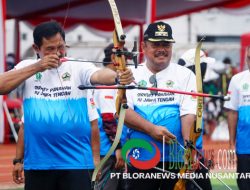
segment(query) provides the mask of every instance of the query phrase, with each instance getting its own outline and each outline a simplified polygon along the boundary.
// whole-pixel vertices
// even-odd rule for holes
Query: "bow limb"
[[[98,172],[109,158],[115,150],[120,140],[122,132],[124,122],[125,118],[125,114],[127,106],[126,103],[127,102],[126,97],[126,90],[124,89],[120,89],[117,94],[116,105],[116,109],[118,116],[119,114],[117,129],[114,141],[111,147],[108,152],[95,169],[93,174],[92,177],[92,189],[96,178]],[[109,3],[112,11],[115,27],[116,28],[113,33],[113,38],[114,48],[118,51],[123,51],[123,47],[125,43],[125,38],[126,36],[124,35],[118,10],[116,4],[114,0],[109,0]],[[125,56],[122,54],[115,54],[115,62],[117,69],[117,71],[123,71],[126,69],[126,65]]]
[[[197,104],[196,117],[196,121],[195,125],[192,126],[190,130],[189,140],[188,140],[187,145],[190,150],[190,153],[192,147],[188,145],[189,144],[196,146],[196,142],[200,135],[201,135],[202,129],[202,125],[203,107],[203,97],[201,96],[197,96]],[[200,65],[200,52],[202,44],[202,40],[204,39],[201,39],[196,48],[195,55],[195,64],[196,82],[197,92],[199,93],[203,93],[202,82],[201,70]]]
[[[120,108],[119,120],[118,121],[117,130],[114,142],[108,152],[105,156],[100,162],[95,169],[92,176],[92,185],[95,182],[97,174],[98,174],[98,172],[102,167],[108,159],[113,153],[119,142],[122,132],[125,116],[125,114],[126,110],[124,105],[123,107],[123,103]]]
[[[197,98],[197,103],[196,120],[196,124],[190,132],[190,138],[189,140],[193,142],[194,146],[196,142],[201,133],[202,129],[202,125],[203,107],[203,97],[199,96]],[[200,52],[203,38],[198,44],[196,48],[195,55],[195,63],[196,81],[197,89],[198,93],[203,93],[202,82],[201,70],[200,65]]]
[[[202,125],[203,101],[203,97],[201,96],[197,96],[197,103],[196,118],[196,122],[192,127],[191,125],[189,139],[186,143],[194,146],[196,146],[196,142],[200,135],[202,130]],[[196,82],[197,92],[200,93],[202,93],[203,92],[202,87],[202,81],[200,63],[200,52],[203,38],[198,44],[196,48],[195,55],[195,64]],[[179,179],[175,185],[174,190],[184,190],[186,189],[186,185],[185,180],[181,179]],[[185,153],[187,157],[189,163],[193,160],[191,157],[193,152],[191,146],[187,146],[189,147],[185,150]],[[188,169],[186,165],[184,165],[184,166],[179,172],[181,175],[185,173],[187,170]],[[198,187],[199,189],[201,188],[199,187]]]

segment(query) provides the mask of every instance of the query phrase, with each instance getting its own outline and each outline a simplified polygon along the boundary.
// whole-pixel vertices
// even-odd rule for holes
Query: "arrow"
[[[77,87],[81,90],[92,89],[122,89],[131,90],[135,89],[142,90],[157,91],[162,92],[166,92],[180,94],[195,96],[206,97],[219,99],[225,101],[231,100],[229,96],[219,95],[215,95],[203,93],[189,92],[177,90],[166,89],[150,87],[144,87],[131,85],[121,86],[87,86],[81,85]]]
[[[63,62],[71,61],[76,62],[88,62],[102,64],[106,64],[104,63],[109,64],[110,62],[97,61],[93,61],[89,60],[90,61],[81,59],[75,59],[69,58],[63,57],[65,58],[61,58],[60,61],[60,62],[64,63]],[[127,64],[125,65],[132,66],[136,66],[133,64]],[[115,63],[114,63],[115,65],[117,64]],[[138,65],[141,66],[143,65]]]

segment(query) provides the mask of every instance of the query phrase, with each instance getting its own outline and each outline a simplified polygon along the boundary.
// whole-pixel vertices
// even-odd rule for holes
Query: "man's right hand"
[[[13,168],[12,174],[13,180],[16,184],[19,184],[24,183],[23,168],[23,164],[21,163],[16,163]]]
[[[115,167],[116,169],[120,169],[124,168],[125,164],[125,162],[122,157],[121,153],[121,149],[117,149],[115,152],[116,160]]]
[[[58,56],[55,54],[50,54],[52,55],[47,55],[45,56],[38,62],[41,72],[45,70],[59,67],[61,63],[60,64],[60,60],[59,56]]]
[[[161,142],[163,141],[163,137],[165,137],[165,142],[167,143],[172,140],[176,139],[176,136],[175,136],[164,127],[162,126],[157,126],[153,128],[155,129],[151,131],[150,136],[154,138],[156,140]]]

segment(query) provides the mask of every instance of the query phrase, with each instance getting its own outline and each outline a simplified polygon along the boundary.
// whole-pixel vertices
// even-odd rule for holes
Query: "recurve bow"
[[[97,167],[96,167],[92,176],[92,188],[94,188],[95,181],[99,170],[101,169],[104,164],[112,154],[115,150],[120,140],[122,132],[125,117],[125,113],[127,106],[126,93],[126,89],[119,89],[117,93],[116,104],[116,109],[118,117],[119,115],[116,135],[113,143],[107,154],[105,156],[101,161]],[[125,42],[126,37],[123,31],[123,30],[119,14],[116,4],[114,0],[108,0],[112,11],[115,27],[115,29],[113,33],[113,40],[115,51],[115,64],[118,72],[119,71],[124,71],[126,68],[126,62],[124,54],[122,53]]]

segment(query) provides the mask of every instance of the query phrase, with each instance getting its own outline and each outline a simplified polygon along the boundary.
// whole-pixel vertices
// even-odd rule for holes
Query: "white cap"
[[[186,51],[181,57],[181,59],[183,59],[184,60],[186,64],[184,66],[186,67],[194,65],[195,59],[195,53],[196,49],[190,49]],[[214,64],[216,60],[214,58],[208,57],[206,55],[201,49],[200,52],[200,61],[201,63],[204,62],[208,64]]]
[[[203,63],[201,62],[207,63],[207,67],[206,72],[204,78],[204,82],[209,82],[207,81],[216,80],[218,77],[219,79],[219,73],[223,73],[224,70],[225,72],[225,65],[219,62],[216,62],[216,59],[211,57],[207,57],[205,53],[201,49],[200,54],[200,62]],[[185,62],[185,67],[191,66],[195,64],[195,49],[190,49],[186,51],[181,57]]]

